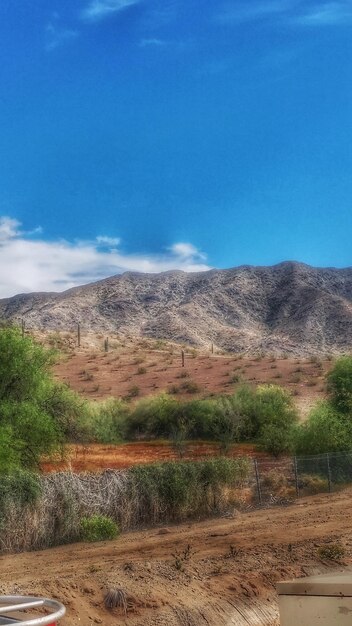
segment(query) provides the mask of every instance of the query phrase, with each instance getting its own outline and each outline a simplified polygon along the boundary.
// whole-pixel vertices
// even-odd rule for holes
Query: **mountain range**
[[[261,352],[284,353],[298,355],[348,351],[352,345],[352,268],[316,268],[296,262],[285,262],[269,267],[242,266],[229,269],[217,269],[196,273],[173,271],[156,274],[133,273],[129,272],[59,293],[31,293],[0,300],[0,320],[17,322],[24,318],[27,328],[51,330],[73,330],[79,321],[83,330],[162,338],[205,348],[212,343],[219,350],[254,353]]]

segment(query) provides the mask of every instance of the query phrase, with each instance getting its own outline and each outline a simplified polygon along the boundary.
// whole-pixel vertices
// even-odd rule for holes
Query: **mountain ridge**
[[[126,272],[61,292],[37,292],[18,295],[0,300],[0,319],[16,322],[24,318],[28,327],[52,330],[71,330],[79,320],[86,330],[109,333],[115,332],[166,339],[203,347],[213,344],[219,349],[240,352],[270,351],[274,353],[305,354],[328,352],[345,352],[352,344],[352,268],[317,268],[295,261],[285,261],[272,266],[255,266],[247,265],[226,269],[211,269],[204,272],[186,272],[174,270],[156,274],[133,272]]]

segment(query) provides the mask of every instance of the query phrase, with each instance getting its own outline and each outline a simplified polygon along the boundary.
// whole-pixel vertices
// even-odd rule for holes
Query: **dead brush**
[[[129,606],[128,595],[124,589],[120,588],[114,588],[108,590],[105,595],[104,600],[104,604],[105,608],[110,610],[118,608],[122,609],[126,616]]]
[[[185,562],[187,562],[191,559],[194,554],[194,553],[190,544],[188,544],[185,549],[181,551],[177,551],[170,556],[172,556],[174,560],[174,564],[175,568],[179,571],[183,571]]]

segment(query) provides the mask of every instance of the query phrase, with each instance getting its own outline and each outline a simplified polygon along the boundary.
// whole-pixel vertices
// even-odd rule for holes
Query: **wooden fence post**
[[[77,328],[77,342],[79,348],[81,344],[81,333],[80,324],[78,321]]]
[[[186,366],[185,365],[185,355],[184,350],[181,351],[181,355],[182,367]]]

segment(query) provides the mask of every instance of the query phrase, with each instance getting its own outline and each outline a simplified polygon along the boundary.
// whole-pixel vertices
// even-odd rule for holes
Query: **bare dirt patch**
[[[55,367],[55,376],[67,383],[75,390],[90,399],[99,400],[112,396],[132,399],[160,393],[164,391],[181,398],[203,397],[221,393],[232,393],[240,384],[247,383],[255,385],[268,383],[281,385],[290,390],[294,396],[298,406],[304,416],[315,401],[325,396],[325,377],[331,366],[331,360],[314,358],[278,358],[272,355],[254,356],[235,354],[216,354],[202,352],[168,342],[117,337],[109,340],[109,353],[104,352],[104,336],[92,334],[85,338],[80,348],[74,348],[74,337],[66,338],[68,349],[65,356]],[[181,350],[185,351],[185,367],[182,367]]]
[[[95,472],[107,469],[124,469],[136,465],[167,461],[180,459],[169,443],[157,441],[155,442],[137,442],[115,445],[93,444],[86,445],[76,444],[70,444],[66,445],[65,457],[43,462],[41,466],[42,471],[47,472],[66,470],[71,470],[75,472]],[[200,460],[219,455],[219,445],[201,442],[191,442],[186,447],[185,460]],[[229,452],[229,456],[254,456],[258,459],[261,455],[253,444],[237,444],[232,446]]]
[[[224,626],[231,623],[237,625],[256,623],[271,626],[278,623],[275,586],[278,580],[338,569],[351,565],[352,531],[352,490],[326,496],[316,496],[298,501],[288,508],[266,509],[243,514],[235,513],[228,518],[124,534],[117,541],[92,544],[78,544],[51,549],[46,551],[0,557],[1,580],[0,589],[1,593],[42,594],[58,598],[66,604],[68,613],[61,626],[71,626],[101,624],[112,626],[123,623],[133,626]],[[344,547],[346,555],[341,563],[322,561],[319,556],[319,547],[338,542]],[[109,590],[122,590],[127,604],[112,610],[104,607],[104,598]],[[176,558],[182,559],[180,567]]]

